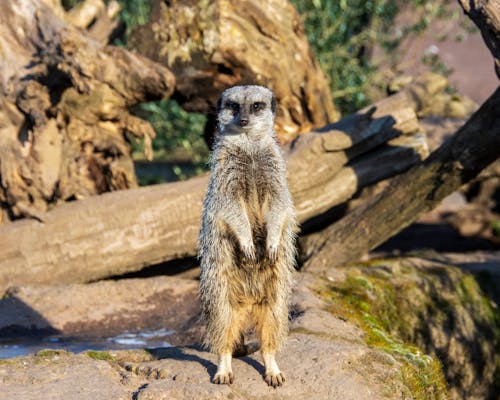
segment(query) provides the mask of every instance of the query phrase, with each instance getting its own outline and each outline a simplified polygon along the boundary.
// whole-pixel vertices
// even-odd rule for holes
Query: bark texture
[[[300,16],[288,0],[276,0],[261,2],[254,0],[218,0],[210,2],[184,0],[168,2],[155,0],[150,22],[136,31],[131,41],[138,52],[168,67],[175,74],[177,82],[174,96],[186,110],[213,114],[217,100],[222,90],[237,84],[262,84],[274,89],[278,102],[277,132],[281,142],[288,142],[298,134],[337,120],[340,114],[334,108],[327,79],[311,53]]]
[[[202,200],[207,184],[207,176],[186,181],[105,194],[62,205],[44,215],[43,223],[30,219],[0,226],[0,291],[9,286],[29,282],[87,282],[142,269],[144,266],[196,254],[196,246],[201,217]],[[406,91],[376,104],[371,108],[317,131],[303,135],[286,149],[289,169],[289,184],[297,208],[299,220],[304,222],[349,199],[359,188],[404,170],[426,155],[427,146],[418,133],[419,127],[417,119]],[[307,190],[313,192],[316,199],[307,195]]]
[[[311,259],[304,265],[305,269],[318,269],[337,266],[359,259],[364,253],[374,248],[416,220],[421,214],[434,208],[443,198],[474,178],[485,168],[500,156],[500,87],[493,94],[454,136],[440,147],[422,164],[393,179],[388,187],[373,199],[362,205],[336,223],[327,228],[313,240],[308,241],[308,253]]]
[[[4,220],[28,216],[40,218],[42,213],[61,201],[81,198],[111,190],[131,188],[137,186],[130,154],[130,139],[143,137],[148,145],[155,132],[150,125],[129,112],[129,107],[143,101],[168,97],[173,91],[175,78],[167,69],[143,57],[113,46],[104,46],[89,38],[79,29],[66,23],[55,14],[63,12],[55,6],[51,8],[40,0],[0,0],[0,47],[2,54],[0,61],[0,200]]]

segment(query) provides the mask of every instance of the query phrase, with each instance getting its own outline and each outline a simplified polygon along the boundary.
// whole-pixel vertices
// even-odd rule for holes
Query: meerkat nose
[[[248,125],[248,122],[250,122],[246,119],[240,119],[239,124],[239,125],[243,127],[244,126]]]

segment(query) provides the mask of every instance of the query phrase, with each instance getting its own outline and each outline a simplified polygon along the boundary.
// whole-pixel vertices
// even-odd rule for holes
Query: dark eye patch
[[[258,112],[256,111],[263,110],[265,108],[266,104],[263,102],[256,102],[252,104],[251,108],[253,112]]]
[[[228,101],[227,103],[226,101],[225,107],[230,109],[234,112],[238,112],[240,109],[240,105],[237,103],[232,101]]]

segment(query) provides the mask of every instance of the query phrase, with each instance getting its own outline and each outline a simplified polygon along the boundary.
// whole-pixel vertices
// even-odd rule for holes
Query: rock
[[[34,335],[47,334],[56,334],[101,337],[116,335],[127,331],[150,330],[168,327],[177,332],[169,337],[169,342],[175,344],[185,344],[200,340],[201,325],[199,320],[198,285],[197,281],[165,276],[144,279],[126,279],[115,281],[103,281],[89,284],[43,285],[24,286],[11,289],[6,297],[0,300],[0,337],[15,336],[22,334]]]
[[[263,367],[258,353],[234,360],[235,383],[230,386],[220,386],[209,383],[216,370],[216,356],[203,350],[197,345],[201,331],[196,300],[197,282],[174,278],[162,277],[57,287],[21,287],[1,304],[12,304],[14,299],[36,309],[39,316],[61,331],[87,332],[101,320],[115,321],[117,325],[109,324],[110,332],[122,323],[125,328],[136,325],[148,329],[147,323],[170,329],[172,324],[178,327],[180,337],[188,327],[196,327],[198,336],[179,338],[179,343],[195,345],[144,350],[126,350],[77,354],[54,351],[43,351],[31,356],[0,360],[0,380],[2,387],[0,398],[35,399],[42,390],[46,398],[59,399],[105,398],[110,399],[271,399],[388,399],[471,399],[498,398],[497,350],[499,343],[498,314],[493,303],[484,296],[474,276],[448,263],[458,259],[436,257],[433,261],[420,258],[378,259],[329,270],[321,277],[299,273],[291,314],[291,331],[286,347],[276,358],[287,378],[285,385],[277,389],[268,388],[262,377]],[[13,326],[15,320],[27,327],[29,318],[12,308],[9,314],[12,321],[2,326]],[[95,387],[104,388],[98,394]],[[149,317],[139,318],[141,313]]]
[[[33,400],[43,398],[54,400],[67,400],[71,399],[86,400],[120,400],[131,399],[132,387],[122,383],[126,380],[121,377],[121,371],[108,362],[101,360],[96,360],[84,355],[76,355],[64,352],[47,350],[38,353],[37,355],[4,361],[0,359],[0,400],[12,399]],[[136,378],[132,376],[132,381]]]
[[[343,315],[347,318],[357,320],[367,334],[366,343],[395,352],[402,343],[412,343],[441,361],[448,386],[450,399],[481,399],[498,397],[498,360],[497,349],[500,343],[500,336],[498,312],[495,306],[483,293],[474,276],[445,262],[437,261],[440,257],[435,254],[432,261],[419,258],[383,259],[341,268],[329,278],[330,282],[326,287],[325,296],[330,296],[331,310],[335,315]],[[391,343],[396,337],[401,343]]]
[[[283,387],[276,389],[268,387],[263,380],[262,375],[264,371],[259,357],[254,355],[234,360],[235,383],[231,386],[219,386],[210,384],[209,380],[216,372],[216,357],[193,349],[167,349],[157,354],[161,359],[141,364],[150,377],[153,370],[154,374],[162,379],[153,379],[148,386],[141,391],[137,398],[141,400],[157,400],[197,398],[202,399],[224,399],[241,398],[264,399],[276,398],[291,399],[309,398],[320,399],[379,399],[386,398],[384,392],[388,392],[392,398],[401,398],[405,387],[401,384],[397,362],[391,358],[365,347],[362,343],[349,343],[345,341],[334,341],[314,335],[295,333],[289,338],[286,348],[277,359],[287,378]]]
[[[444,398],[446,390],[439,363],[436,359],[385,334],[394,349],[368,341],[372,334],[355,316],[356,311],[353,305],[351,316],[337,313],[331,302],[330,281],[303,273],[299,275],[292,312],[291,333],[284,350],[278,354],[277,360],[287,378],[285,385],[277,389],[268,388],[262,377],[263,367],[258,353],[234,360],[235,383],[230,386],[220,386],[209,383],[216,370],[216,356],[206,352],[195,346],[122,351],[92,352],[77,354],[46,351],[34,356],[21,357],[0,361],[0,378],[3,393],[20,400],[36,398],[42,389],[46,398],[57,399],[105,398],[110,399],[234,399],[238,398],[267,399],[275,398],[288,399],[312,398],[317,399],[411,399]],[[344,270],[330,277],[340,284],[349,276]],[[96,388],[102,388],[102,393],[96,393]],[[61,384],[62,396],[60,390],[56,381]],[[44,356],[44,362],[40,362],[40,356]],[[96,368],[86,368],[94,364]]]

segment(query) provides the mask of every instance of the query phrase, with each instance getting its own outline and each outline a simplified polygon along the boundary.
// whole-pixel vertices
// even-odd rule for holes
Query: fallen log
[[[500,156],[500,87],[492,95],[455,135],[443,144],[421,165],[414,167],[405,173],[392,179],[389,186],[373,199],[363,204],[307,242],[307,252],[310,258],[304,265],[304,270],[318,270],[342,265],[360,258],[363,254],[377,246],[412,223],[423,213],[432,209],[445,197],[475,177],[485,168]]]
[[[442,199],[473,179],[482,171],[500,157],[500,88],[498,88],[480,108],[451,139],[445,142],[423,163],[392,179],[387,187],[380,193],[351,212],[339,221],[320,232],[312,235],[302,243],[307,259],[304,265],[304,270],[320,270],[348,263],[358,259],[368,251],[373,249],[415,221],[419,216],[435,207]],[[483,2],[459,0],[459,4],[480,29],[484,39],[495,61],[497,75],[500,79],[499,62],[499,52],[500,24],[498,0]],[[411,90],[413,95],[417,95],[424,85]]]
[[[0,292],[9,286],[25,283],[59,282],[70,283],[86,282],[140,270],[145,266],[196,254],[196,244],[201,215],[201,205],[207,182],[207,176],[186,181],[109,193],[61,205],[43,215],[43,223],[33,220],[22,220],[0,226]],[[405,169],[426,155],[426,145],[418,136],[418,121],[404,91],[338,123],[304,135],[285,150],[289,167],[289,184],[296,203],[299,220],[303,222],[348,199],[365,184],[369,184]],[[345,147],[346,137],[361,138],[355,145],[343,150],[329,150]],[[398,138],[384,147],[379,145],[398,134]],[[306,195],[304,187],[308,188],[318,199]],[[336,138],[342,143],[336,144]]]

